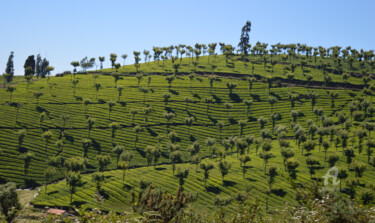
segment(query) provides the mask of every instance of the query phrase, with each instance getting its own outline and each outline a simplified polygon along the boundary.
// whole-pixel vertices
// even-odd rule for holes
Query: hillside
[[[34,187],[45,183],[44,172],[51,167],[51,156],[63,159],[54,164],[58,170],[48,182],[57,182],[48,186],[47,194],[42,190],[32,204],[40,206],[69,206],[70,196],[65,179],[66,170],[62,162],[72,157],[85,157],[88,161],[82,173],[92,173],[98,169],[97,155],[110,155],[111,161],[104,172],[106,179],[102,186],[105,195],[103,203],[95,200],[96,186],[91,180],[91,174],[85,174],[73,197],[74,204],[119,211],[130,210],[131,192],[140,192],[139,183],[141,179],[150,179],[154,186],[173,192],[178,189],[178,178],[173,176],[170,155],[174,150],[181,151],[181,160],[177,161],[177,168],[182,166],[190,169],[184,188],[188,191],[199,193],[195,204],[205,210],[213,208],[216,195],[234,196],[238,192],[250,191],[264,204],[267,196],[269,176],[264,174],[264,164],[258,153],[264,149],[268,139],[272,140],[269,150],[275,156],[269,160],[267,167],[275,166],[278,171],[268,205],[274,210],[285,203],[295,204],[295,190],[291,186],[289,174],[284,168],[278,136],[288,143],[299,165],[295,183],[312,181],[305,160],[312,156],[318,160],[313,177],[318,179],[327,173],[329,166],[324,160],[324,149],[319,147],[319,135],[316,128],[314,136],[309,135],[315,121],[317,129],[324,125],[325,131],[322,138],[330,143],[327,154],[338,154],[339,160],[335,166],[347,168],[347,160],[342,151],[346,148],[354,148],[354,164],[363,163],[366,167],[357,191],[368,188],[375,183],[373,166],[369,165],[365,143],[371,133],[362,123],[373,123],[373,115],[366,109],[374,105],[371,95],[362,93],[363,83],[362,77],[355,78],[356,72],[345,82],[340,74],[328,74],[333,78],[326,87],[321,69],[309,67],[307,72],[316,81],[311,88],[306,86],[306,77],[298,67],[292,80],[283,72],[288,65],[279,63],[273,67],[259,63],[254,65],[254,76],[258,77],[249,90],[249,82],[246,78],[252,74],[251,65],[237,60],[234,67],[226,67],[225,56],[218,56],[215,60],[216,68],[212,71],[207,57],[200,57],[198,66],[189,65],[190,58],[183,58],[175,76],[162,76],[174,72],[171,60],[141,64],[139,69],[144,75],[132,75],[136,71],[133,65],[122,67],[117,71],[109,69],[90,74],[66,75],[62,77],[52,77],[32,82],[29,87],[24,83],[18,83],[12,95],[4,89],[0,91],[0,148],[0,182],[16,182],[19,187]],[[227,161],[232,164],[223,186],[218,166],[218,151],[223,147],[222,140],[231,136],[257,138],[243,151],[252,158],[246,165],[248,170],[244,180],[236,152],[239,144],[233,139],[233,155],[231,149],[226,151]],[[212,170],[205,190],[202,170],[195,171],[196,165],[188,163],[191,157],[187,148],[196,141],[200,144],[199,158],[211,161],[211,147],[205,143],[208,138],[215,139],[213,160],[216,168]],[[134,156],[126,173],[125,188],[122,183],[122,170],[117,170],[116,155],[112,150],[117,145],[123,145],[126,151],[133,151]],[[161,155],[156,167],[147,167],[149,154],[146,146],[157,146],[160,141]],[[301,150],[308,145],[303,141],[296,143],[296,132],[292,129],[299,123],[307,141],[314,140],[316,144],[310,153]],[[278,125],[283,125],[289,129],[281,137],[273,128]],[[363,126],[365,134],[360,145],[357,132]],[[89,132],[87,117],[94,118],[95,122]],[[349,169],[349,178],[357,177],[354,169]],[[35,154],[28,159],[20,156],[28,152]],[[347,133],[347,145],[343,145],[341,137]],[[85,149],[82,141],[90,138],[91,142]],[[313,108],[322,108],[323,113],[316,115]],[[253,100],[247,112],[245,100]],[[267,118],[264,127],[260,126],[259,119]],[[271,114],[278,113],[273,126]],[[122,97],[115,86],[122,86]],[[187,76],[193,68],[196,76]],[[145,121],[146,108],[151,108]],[[236,206],[235,202],[230,205],[232,212]],[[166,113],[173,114],[168,122]],[[95,83],[100,83],[98,90],[94,87]],[[338,137],[339,142],[337,148],[334,143]],[[44,93],[36,99],[37,92]],[[358,145],[364,150],[359,154]],[[339,117],[345,112],[345,120]],[[195,119],[189,124],[187,118]],[[222,126],[221,135],[218,123]],[[316,102],[310,98],[315,95]],[[343,83],[340,87],[334,83]],[[357,107],[353,108],[353,99]],[[207,75],[214,73],[215,77]],[[112,107],[109,113],[109,103]],[[375,81],[371,79],[369,85]]]

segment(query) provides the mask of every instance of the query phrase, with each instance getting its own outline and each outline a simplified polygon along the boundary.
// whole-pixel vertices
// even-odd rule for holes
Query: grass
[[[157,169],[146,167],[147,163],[144,150],[147,145],[156,145],[158,141],[157,136],[165,136],[167,131],[175,131],[178,136],[177,143],[181,145],[184,162],[189,160],[188,146],[197,140],[201,145],[200,157],[209,157],[209,148],[203,143],[208,137],[218,138],[219,131],[216,125],[218,121],[223,121],[225,125],[222,132],[222,138],[239,134],[239,120],[249,120],[243,130],[243,135],[252,134],[256,136],[260,135],[259,123],[255,120],[262,116],[270,120],[271,107],[267,100],[269,95],[266,83],[256,81],[250,94],[247,81],[240,78],[227,77],[216,79],[211,91],[208,77],[199,76],[193,80],[191,89],[189,77],[185,76],[177,76],[169,90],[165,76],[151,75],[150,92],[146,96],[138,90],[138,79],[133,76],[125,76],[116,83],[124,87],[122,97],[111,111],[111,120],[108,119],[108,106],[105,101],[117,100],[118,96],[113,76],[101,75],[96,79],[91,75],[75,75],[79,81],[74,97],[71,76],[54,77],[33,82],[26,89],[26,83],[18,83],[17,90],[13,93],[12,102],[23,103],[16,123],[16,108],[9,103],[10,94],[4,90],[0,90],[0,139],[2,151],[0,155],[0,182],[12,181],[21,187],[30,187],[44,184],[44,171],[48,167],[47,158],[58,154],[64,159],[74,156],[83,156],[82,139],[88,137],[86,117],[90,116],[96,119],[91,135],[93,142],[87,153],[88,163],[85,173],[93,172],[99,167],[95,157],[98,154],[109,154],[112,158],[112,163],[107,167],[106,180],[102,187],[105,192],[105,200],[102,204],[94,199],[95,187],[90,175],[84,175],[82,184],[74,197],[75,204],[84,204],[90,207],[97,207],[118,211],[129,210],[130,192],[139,192],[139,180],[145,178],[151,179],[154,184],[174,193],[178,187],[178,180],[172,173],[166,145],[169,140],[162,140],[162,156]],[[227,184],[223,187],[217,166],[212,172],[208,182],[209,190],[204,189],[201,172],[195,173],[195,165],[187,163],[176,165],[189,167],[190,173],[185,185],[186,191],[194,191],[198,193],[198,199],[194,204],[204,210],[215,208],[212,201],[219,194],[235,195],[235,193],[251,189],[251,194],[256,194],[264,204],[268,178],[263,171],[263,161],[256,155],[252,145],[248,174],[243,180],[238,160],[233,157],[226,158],[233,165],[226,179]],[[323,108],[325,116],[330,116],[336,121],[335,111],[342,110],[349,114],[347,104],[357,96],[363,96],[361,92],[349,90],[337,90],[338,96],[332,108],[327,89],[310,89],[303,87],[285,87],[274,84],[271,93],[279,100],[273,107],[274,112],[279,112],[282,118],[275,124],[283,124],[289,127],[292,120],[290,116],[291,104],[287,96],[292,92],[304,95],[312,90],[320,95],[315,106]],[[286,173],[283,168],[279,145],[274,140],[271,152],[277,157],[270,159],[270,164],[278,167],[280,174],[276,179],[275,190],[270,197],[270,206],[274,209],[287,203],[293,204],[295,192],[291,187]],[[56,182],[48,187],[48,192],[45,196],[43,189],[33,203],[37,205],[58,206],[69,206],[69,196],[65,180],[59,181],[65,177],[65,168],[60,167],[52,180]],[[121,183],[122,172],[116,169],[116,155],[111,151],[116,144],[121,144],[136,154],[131,165],[138,168],[130,169],[127,173],[125,189]],[[316,120],[312,109],[311,100],[301,97],[294,107],[305,114],[297,120],[307,130],[307,119]],[[304,159],[293,140],[290,141],[300,164],[297,182],[310,182],[310,177]],[[232,69],[221,65],[214,71],[249,74],[241,61]],[[69,115],[63,137],[64,147],[62,151],[54,145],[60,134],[60,129],[63,125],[61,115]],[[142,127],[143,131],[139,135],[139,141],[135,144],[135,135],[130,113],[134,108],[140,111],[134,118],[134,124]],[[31,152],[35,154],[25,172],[24,161],[18,157],[25,152]],[[164,71],[156,62],[150,64],[150,70],[142,69],[149,65],[141,64],[141,70],[146,73]],[[362,181],[373,184],[373,167],[368,166]],[[111,140],[111,130],[108,125],[112,122],[119,122],[123,127],[116,131],[115,138]],[[46,151],[46,143],[40,134],[49,129],[53,134]],[[27,134],[20,147],[16,133],[21,129],[27,129]],[[151,105],[155,111],[149,115],[147,124],[141,109]],[[166,111],[176,113],[169,126],[162,114]],[[325,175],[328,169],[327,163],[321,162],[322,168],[317,171],[316,177]],[[249,118],[246,113],[245,99],[253,99],[255,103],[251,106]],[[270,71],[263,71],[263,65],[256,65],[255,73],[265,77]],[[188,135],[188,128],[185,124],[185,117],[196,117]],[[283,65],[277,64],[273,75],[283,77]],[[238,83],[231,95],[226,86],[227,81]],[[216,100],[206,113],[207,105],[204,100],[210,96]],[[324,154],[316,149],[311,154],[322,162]],[[170,101],[165,106],[162,95],[167,92],[171,95]],[[96,99],[96,92],[93,86],[94,81],[102,84]],[[190,72],[187,62],[184,58],[181,72]],[[91,100],[86,115],[83,101],[86,97]],[[315,75],[316,80],[320,80],[319,71],[311,67],[310,72]],[[228,101],[234,106],[229,110],[227,117],[224,105]],[[127,66],[118,72],[133,72],[134,66]],[[363,153],[354,159],[367,162],[367,156]],[[352,84],[361,84],[361,78],[349,78]],[[186,110],[185,97],[191,97],[193,101]],[[44,92],[38,103],[33,92]],[[140,86],[148,86],[146,75],[140,82]],[[345,158],[340,156],[339,166],[345,166]],[[49,115],[40,123],[40,115],[44,112]],[[215,63],[225,63],[224,58],[219,56]],[[271,120],[264,127],[272,129]],[[235,210],[236,203],[232,203],[229,210]],[[333,81],[339,81],[340,77],[334,75]],[[202,62],[202,72],[208,69]],[[332,145],[328,153],[335,152]],[[289,130],[288,137],[294,136]],[[203,56],[199,61],[207,61]],[[297,79],[304,77],[297,74]]]
[[[30,203],[33,199],[36,193],[38,193],[37,190],[19,190],[17,191],[20,201],[21,205],[24,207],[25,205]]]
[[[293,79],[306,81],[306,75],[308,74],[313,77],[313,81],[324,82],[324,76],[319,64],[319,62],[315,63],[313,57],[307,59],[308,62],[303,71],[300,65],[300,59],[283,61],[281,60],[279,55],[268,58],[268,63],[264,67],[262,56],[254,55],[250,55],[246,57],[246,62],[243,62],[241,56],[233,56],[226,64],[226,58],[222,55],[216,56],[201,56],[198,61],[198,65],[194,67],[192,61],[196,61],[196,59],[184,58],[179,62],[175,62],[180,65],[177,72],[182,73],[190,73],[195,72],[207,74],[211,74],[212,73],[233,76],[246,76],[250,74],[262,77],[270,76],[280,78],[287,81],[286,72],[291,72],[291,65],[293,62],[296,66]],[[138,72],[149,73],[171,74],[175,71],[171,60],[161,61],[155,61],[141,64]],[[344,59],[342,69],[350,73],[360,74],[359,63],[354,63],[353,70],[350,70],[345,60]],[[118,69],[117,73],[136,73],[136,69],[134,65],[126,65]],[[333,83],[344,83],[344,81],[341,74],[338,74],[327,72],[331,77]],[[362,79],[354,76],[348,78],[347,83],[358,85],[362,85],[363,83]],[[327,70],[333,70],[336,68],[332,59],[328,58],[323,59],[328,63]],[[116,73],[116,70],[112,68],[100,70],[104,72]],[[269,60],[275,60],[279,63],[275,65],[272,73],[272,67]],[[218,66],[212,71],[212,64]],[[252,65],[254,65],[254,71],[252,71]],[[319,56],[317,61],[320,61]],[[370,71],[370,66],[367,67]]]
[[[59,132],[57,128],[63,125],[61,115],[66,114],[70,116],[64,132],[65,147],[60,155],[64,158],[82,155],[81,139],[89,137],[84,113],[85,107],[80,99],[89,98],[94,102],[88,106],[88,115],[97,119],[91,134],[95,144],[88,150],[89,166],[88,171],[93,171],[96,167],[95,155],[100,153],[105,154],[110,154],[113,147],[110,137],[109,123],[117,121],[122,124],[123,128],[117,131],[114,140],[114,144],[122,144],[131,150],[140,151],[148,145],[154,145],[158,142],[155,136],[166,134],[167,124],[162,115],[166,110],[176,113],[169,130],[177,132],[183,150],[195,140],[200,141],[203,145],[205,138],[218,136],[218,128],[214,125],[218,120],[223,120],[226,126],[223,130],[223,137],[238,134],[239,128],[237,124],[239,120],[246,119],[245,105],[239,101],[250,97],[246,81],[237,80],[238,86],[234,91],[234,102],[230,97],[224,80],[215,82],[211,95],[207,87],[208,79],[195,80],[191,94],[187,77],[173,81],[171,91],[172,95],[171,100],[165,110],[162,95],[169,90],[163,76],[153,76],[151,86],[155,92],[146,95],[146,103],[152,106],[155,110],[149,117],[149,122],[146,127],[143,114],[136,115],[134,121],[136,125],[140,125],[144,127],[136,149],[134,145],[135,136],[131,122],[130,110],[144,108],[143,97],[137,89],[137,80],[133,77],[126,77],[117,83],[125,87],[120,103],[113,107],[111,114],[111,121],[108,120],[108,106],[103,102],[117,99],[117,94],[112,77],[102,76],[96,80],[102,83],[103,88],[99,92],[98,100],[94,99],[96,93],[92,85],[92,80],[90,76],[79,75],[80,82],[77,88],[77,97],[73,97],[72,88],[69,77],[51,78],[50,83],[57,83],[51,96],[45,79],[32,83],[27,90],[25,85],[20,84],[17,91],[13,93],[13,102],[25,103],[19,112],[18,122],[15,121],[16,109],[6,104],[9,99],[8,93],[1,91],[1,105],[0,116],[5,118],[0,121],[1,132],[0,139],[2,143],[3,153],[0,159],[5,165],[0,165],[1,177],[21,185],[30,180],[37,185],[43,183],[43,172],[46,166],[46,159],[59,153],[60,149],[53,145],[59,137]],[[265,84],[256,82],[252,94],[259,95],[260,102],[255,102],[251,109],[249,122],[244,129],[244,134],[259,134],[259,125],[255,120],[262,115],[268,118],[270,111],[270,106],[267,101],[268,95]],[[290,103],[287,99],[289,88],[274,88],[273,92],[281,98],[274,106],[274,110],[279,111],[283,119],[277,124],[285,124],[290,123]],[[324,108],[326,114],[333,114],[326,90],[317,90],[321,96],[316,106]],[[37,155],[30,163],[27,176],[24,177],[23,161],[18,158],[20,153],[30,151]],[[297,103],[295,108],[305,112],[305,117],[301,119],[301,123],[305,125],[304,119],[314,118],[308,101],[302,100],[302,104]],[[339,91],[339,97],[336,103],[337,108],[344,107],[352,98],[349,91]],[[191,127],[191,137],[185,134],[187,128],[184,124],[184,118],[194,116],[196,120],[195,125]],[[47,153],[45,153],[45,141],[40,135],[48,129],[53,132],[53,136],[49,143]],[[222,103],[211,104],[208,117],[204,98],[213,96]],[[18,140],[16,133],[21,128],[27,129],[27,135],[19,149]],[[141,152],[137,152],[133,164],[137,166],[145,165],[146,161]],[[234,105],[227,118],[223,103],[229,101]],[[194,102],[189,105],[188,111],[185,110],[184,96],[191,96]],[[40,125],[39,118],[42,110],[50,114]],[[37,104],[33,94],[36,90],[44,93]],[[294,92],[304,93],[308,91],[303,88],[293,88]],[[204,145],[201,155],[207,155],[207,149]],[[168,162],[168,157],[162,156],[161,163]],[[115,164],[110,164],[109,169],[115,168]],[[63,174],[58,174],[56,178],[62,178]],[[269,122],[266,127],[272,128]]]
[[[268,187],[268,177],[264,173],[264,166],[263,162],[255,153],[255,149],[252,148],[250,154],[252,160],[247,163],[247,171],[244,179],[242,176],[242,169],[238,160],[234,156],[229,156],[225,159],[232,165],[228,175],[224,179],[224,185],[218,167],[219,158],[214,159],[215,169],[211,170],[209,179],[207,181],[207,189],[204,188],[203,172],[199,169],[195,172],[196,166],[193,164],[178,164],[177,167],[187,168],[190,170],[184,186],[185,192],[190,192],[197,193],[197,199],[192,205],[200,211],[207,211],[215,209],[214,200],[216,196],[221,195],[235,196],[239,192],[244,192],[248,191],[252,196],[258,198],[263,206],[265,204]],[[89,208],[100,208],[119,212],[126,211],[131,211],[131,192],[137,193],[141,191],[139,184],[142,179],[149,179],[155,187],[160,187],[173,194],[178,188],[178,178],[172,174],[172,169],[171,165],[159,165],[155,167],[142,167],[128,170],[126,173],[125,184],[122,183],[122,170],[116,170],[104,172],[106,178],[101,187],[106,198],[104,202],[100,202],[94,199],[96,191],[96,186],[91,180],[91,175],[85,175],[82,180],[83,184],[79,188],[73,197],[75,205],[84,205]],[[276,178],[269,200],[270,208],[273,210],[279,209],[286,204],[295,205],[295,191],[292,187],[289,180],[288,174],[284,169],[279,147],[274,142],[274,147],[271,151],[276,157],[271,159],[268,166],[277,166],[279,174]],[[50,185],[47,190],[47,194],[42,190],[39,196],[32,202],[36,205],[41,205],[63,207],[69,206],[70,195],[65,181],[61,181],[57,183]],[[306,156],[302,156],[299,149],[294,146],[295,157],[300,163],[298,170],[296,183],[303,182],[307,183],[311,182],[307,166],[305,162]],[[361,180],[364,184],[374,184],[373,172],[375,168],[369,166]],[[326,174],[329,168],[328,163],[321,162],[321,166],[313,176],[319,178]],[[322,161],[324,158],[323,152],[315,151],[310,156],[315,157]],[[232,212],[236,210],[238,202],[234,202],[228,207],[228,211]],[[341,167],[346,167],[345,159],[342,156],[336,166]],[[335,149],[331,148],[329,153],[333,153]],[[350,171],[349,175],[354,177],[354,173]],[[364,158],[360,157],[359,160],[365,162]]]

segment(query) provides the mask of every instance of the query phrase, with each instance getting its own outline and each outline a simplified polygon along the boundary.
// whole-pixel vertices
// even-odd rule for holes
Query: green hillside
[[[241,56],[231,57],[232,67],[226,65],[224,55],[210,58],[217,66],[213,71],[207,57],[201,57],[195,68],[188,57],[178,61],[177,76],[169,74],[175,72],[171,60],[141,64],[139,69],[143,74],[133,75],[136,71],[133,65],[122,67],[117,71],[109,69],[87,74],[67,75],[42,79],[29,83],[18,83],[12,95],[7,89],[0,90],[0,178],[1,182],[15,182],[20,187],[33,187],[45,184],[45,170],[57,165],[56,172],[47,182],[57,182],[49,185],[46,195],[43,188],[33,204],[41,206],[70,206],[69,188],[64,179],[67,169],[62,163],[72,157],[86,157],[87,164],[82,173],[92,173],[99,168],[97,155],[110,155],[111,163],[104,169],[105,181],[102,185],[104,201],[95,200],[96,186],[91,179],[93,174],[85,174],[73,197],[76,205],[85,204],[88,208],[100,207],[104,209],[117,211],[130,210],[131,192],[140,193],[139,182],[143,179],[150,179],[153,185],[174,193],[178,188],[178,178],[172,174],[171,154],[175,150],[180,151],[181,157],[176,166],[189,168],[189,174],[184,187],[187,192],[197,192],[198,197],[194,204],[202,210],[213,209],[215,197],[219,195],[233,196],[237,193],[246,191],[256,195],[264,205],[267,197],[269,176],[264,173],[264,163],[258,154],[268,150],[275,156],[268,161],[267,167],[275,166],[278,172],[270,194],[269,205],[273,210],[285,203],[296,204],[295,195],[296,190],[291,186],[289,172],[284,169],[280,146],[290,147],[299,165],[294,183],[310,183],[311,179],[306,160],[313,156],[319,161],[312,178],[322,182],[321,177],[327,173],[329,166],[324,160],[324,148],[319,146],[319,131],[323,131],[322,139],[329,144],[326,156],[336,153],[339,157],[338,167],[347,168],[347,159],[343,151],[347,148],[354,148],[355,157],[349,171],[349,178],[361,177],[357,192],[374,185],[374,166],[367,164],[369,154],[373,165],[372,148],[369,144],[374,113],[369,110],[374,104],[370,93],[358,91],[364,85],[362,76],[356,77],[357,71],[348,80],[348,89],[344,84],[336,87],[334,83],[344,83],[342,75],[329,73],[332,78],[327,85],[321,69],[310,67],[306,72],[316,81],[311,88],[307,86],[306,76],[297,67],[293,79],[287,76],[289,64],[278,64],[265,66],[259,61],[261,57],[249,57],[249,63],[240,62]],[[195,142],[200,142],[199,156],[203,161],[212,159],[215,165],[204,189],[203,170],[195,171],[196,165],[190,163],[191,156],[187,148]],[[132,151],[134,156],[126,172],[125,187],[122,183],[122,170],[117,170],[116,154],[112,151],[116,145],[123,145],[126,151]],[[219,168],[219,151],[223,149],[222,139],[228,139],[234,147],[225,151],[226,159],[232,166],[223,184]],[[242,168],[236,154],[247,137],[255,139],[241,151],[252,158],[247,164],[247,174],[242,178]],[[161,153],[156,168],[148,166],[148,159],[151,155],[148,146],[160,145]],[[362,177],[353,171],[362,163],[367,167]],[[296,127],[298,123],[305,140],[298,138]],[[87,117],[95,119],[91,131],[88,126]],[[306,149],[312,141],[317,143],[309,154]],[[212,147],[205,143],[209,137],[216,141]],[[250,90],[248,77],[256,76]],[[287,131],[276,131],[274,127],[282,125]],[[85,148],[82,142],[88,139],[92,142]],[[365,135],[360,141],[358,136],[362,128]],[[262,118],[267,120],[263,128],[259,123]],[[252,75],[252,59],[257,59]],[[237,202],[233,202],[228,210],[234,210]],[[62,159],[52,164],[53,156]],[[316,115],[316,108],[321,108],[323,113]],[[248,110],[245,102],[252,100]],[[150,113],[145,121],[147,107]],[[119,86],[123,88],[119,98]],[[38,92],[44,93],[37,99]],[[188,76],[193,71],[198,74]],[[101,85],[96,92],[97,83]],[[371,79],[368,86],[375,82]],[[27,159],[26,155],[35,154]],[[192,116],[194,121],[188,122]],[[342,187],[346,187],[343,179]]]

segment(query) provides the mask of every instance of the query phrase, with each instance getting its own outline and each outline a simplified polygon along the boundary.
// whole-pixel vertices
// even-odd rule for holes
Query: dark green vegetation
[[[173,194],[180,187],[185,192],[196,192],[198,196],[192,205],[202,211],[228,205],[227,211],[234,212],[240,201],[234,198],[249,192],[258,199],[263,208],[274,211],[285,203],[296,205],[302,200],[296,199],[296,189],[302,183],[317,182],[322,187],[322,178],[331,166],[340,167],[342,195],[360,200],[365,205],[373,203],[374,159],[372,155],[374,147],[374,105],[372,98],[374,87],[372,60],[350,56],[354,60],[335,56],[333,48],[330,55],[319,49],[316,57],[311,53],[301,54],[292,50],[287,54],[267,54],[263,45],[259,43],[248,56],[234,54],[234,48],[228,45],[222,45],[223,55],[200,56],[198,51],[186,58],[176,58],[166,51],[166,60],[142,63],[137,58],[135,65],[123,66],[117,64],[115,55],[110,56],[113,68],[94,73],[66,75],[62,77],[52,77],[27,84],[21,83],[12,90],[1,90],[0,137],[2,152],[0,156],[0,176],[3,181],[12,181],[23,187],[42,185],[66,178],[60,182],[46,186],[34,201],[33,205],[54,206],[85,205],[90,208],[98,207],[115,211],[131,210],[132,193],[138,194],[150,184],[157,188],[161,187]],[[140,57],[140,53],[134,52],[135,58]],[[85,175],[79,173],[97,172]],[[51,169],[56,172],[45,171]]]

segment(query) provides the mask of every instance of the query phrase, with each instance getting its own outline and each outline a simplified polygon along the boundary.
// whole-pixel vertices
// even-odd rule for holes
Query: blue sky
[[[236,45],[239,40],[240,30],[247,20],[252,21],[252,30],[250,34],[250,41],[253,45],[257,41],[273,44],[278,42],[285,43],[304,43],[314,46],[349,46],[360,49],[375,49],[375,18],[373,14],[375,7],[375,1],[371,0],[356,1],[342,0],[318,0],[310,1],[292,0],[288,1],[274,0],[237,0],[227,1],[193,0],[188,1],[164,0],[123,1],[107,0],[53,0],[14,0],[0,2],[0,25],[1,29],[0,42],[0,74],[4,72],[7,59],[11,51],[15,51],[15,63],[16,75],[23,75],[23,64],[28,55],[41,53],[42,57],[46,57],[55,68],[53,73],[71,70],[70,61],[79,60],[86,56],[91,57],[106,56],[105,66],[109,66],[108,58],[110,53],[128,54],[127,64],[134,62],[132,51],[152,50],[152,46],[161,46],[174,45],[182,43],[187,44],[219,42]]]

